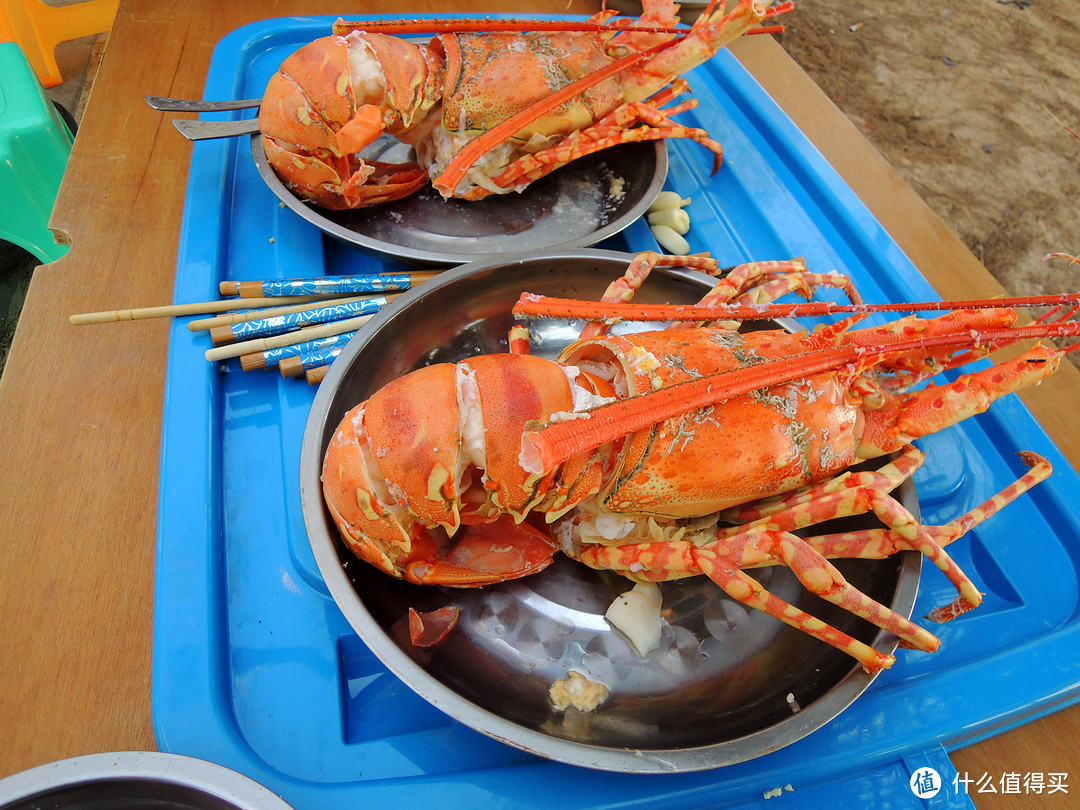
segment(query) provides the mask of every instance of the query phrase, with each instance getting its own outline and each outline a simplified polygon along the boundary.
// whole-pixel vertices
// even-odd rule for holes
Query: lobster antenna
[[[525,32],[536,31],[599,33],[620,33],[627,30],[644,33],[687,34],[690,29],[686,27],[632,26],[628,21],[620,20],[614,23],[595,23],[553,20],[452,18],[408,21],[399,19],[347,21],[339,18],[332,26],[332,34],[343,36],[355,31],[379,33],[390,35],[433,33]]]
[[[1080,303],[1080,293],[1066,293],[1024,297],[876,304],[860,304],[813,301],[785,304],[745,304],[719,303],[707,305],[679,305],[624,302],[591,302],[523,293],[512,310],[516,318],[607,319],[621,321],[771,320],[781,318],[825,316],[836,314],[859,314],[1050,306],[1057,307]]]
[[[901,340],[886,346],[871,347],[847,345],[766,361],[762,363],[693,379],[585,411],[588,417],[549,424],[540,429],[523,433],[520,462],[527,471],[539,473],[549,470],[575,456],[668,419],[745,394],[815,374],[839,369],[850,364],[854,367],[875,363],[891,356],[901,356],[915,350],[942,348],[963,349],[985,344],[1004,345],[1026,339],[1080,335],[1080,322],[1057,323],[992,329]]]

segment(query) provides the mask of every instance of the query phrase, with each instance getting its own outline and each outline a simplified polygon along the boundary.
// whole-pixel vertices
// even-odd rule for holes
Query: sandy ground
[[[783,46],[1013,295],[1080,289],[1080,267],[1061,260],[1041,261],[1047,253],[1080,253],[1080,140],[1069,132],[1080,133],[1080,2],[1069,0],[959,0],[933,3],[922,0],[796,0],[796,10],[785,17],[787,29],[781,36]]]

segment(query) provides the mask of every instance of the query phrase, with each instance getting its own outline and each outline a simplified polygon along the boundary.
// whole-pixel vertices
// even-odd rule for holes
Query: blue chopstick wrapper
[[[305,371],[331,363],[340,353],[344,347],[342,346],[330,346],[302,353],[297,356],[301,363]]]
[[[266,350],[262,352],[266,367],[273,367],[278,365],[283,358],[290,357],[297,357],[322,350],[336,349],[340,351],[356,332],[353,331],[305,342]]]
[[[323,307],[232,324],[230,328],[236,341],[276,335],[313,325],[377,312],[388,303],[384,296],[365,300],[338,304],[329,304]]]
[[[275,280],[264,281],[262,285],[263,295],[267,297],[301,295],[373,293],[409,290],[412,284],[410,275],[406,274],[363,275]]]

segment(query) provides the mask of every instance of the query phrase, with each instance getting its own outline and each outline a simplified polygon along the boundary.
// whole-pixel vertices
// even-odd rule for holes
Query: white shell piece
[[[642,657],[660,646],[662,622],[660,611],[663,597],[657,583],[636,583],[632,589],[617,597],[608,609],[605,615],[609,622],[627,637]]]

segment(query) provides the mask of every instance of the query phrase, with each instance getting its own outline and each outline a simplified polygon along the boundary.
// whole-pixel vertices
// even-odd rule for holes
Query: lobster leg
[[[402,199],[425,187],[428,181],[427,171],[414,164],[390,164],[370,161],[367,165],[375,170],[370,176],[356,173],[342,186],[341,195],[346,201],[346,207],[350,209]]]
[[[634,142],[673,138],[687,138],[699,143],[715,154],[713,172],[719,167],[722,154],[721,145],[709,138],[705,130],[680,125],[672,121],[661,111],[642,101],[624,104],[592,126],[572,133],[557,145],[521,157],[511,163],[494,181],[499,187],[510,188],[522,183],[530,183],[582,157],[617,145]],[[491,193],[486,189],[478,188],[470,199],[477,199]]]
[[[951,558],[929,530],[918,522],[913,515],[889,494],[888,490],[896,485],[895,479],[872,472],[845,474],[812,488],[795,504],[752,523],[730,531],[737,537],[748,531],[763,528],[779,531],[792,531],[838,517],[845,517],[873,512],[892,532],[898,547],[917,550],[938,567],[959,591],[958,601],[948,609],[963,612],[979,605],[983,596],[967,576]],[[724,520],[738,516],[725,514]]]
[[[913,446],[908,446],[894,459],[875,471],[847,472],[821,483],[805,486],[786,494],[761,499],[730,508],[721,513],[721,519],[736,526],[743,526],[764,520],[774,515],[814,501],[845,484],[850,486],[852,481],[861,486],[875,486],[883,492],[890,492],[915,473],[924,463],[925,455]]]
[[[903,550],[918,550],[936,564],[957,587],[960,597],[951,604],[934,609],[927,617],[936,622],[948,621],[978,605],[982,595],[942,548],[955,540],[1050,475],[1051,465],[1033,452],[1020,454],[1030,469],[1016,481],[973,510],[942,526],[923,526],[887,493],[921,466],[923,454],[911,447],[879,471],[848,473],[781,498],[771,498],[724,511],[721,519],[746,523],[718,531],[716,540],[697,547],[689,543],[646,543],[613,547],[585,547],[573,555],[593,567],[614,569],[634,578],[659,579],[704,573],[736,599],[851,654],[871,672],[889,666],[893,661],[768,592],[741,569],[780,564],[788,566],[809,591],[898,636],[904,646],[933,652],[940,643],[934,635],[872,599],[850,585],[828,560],[839,558],[882,559]],[[861,514],[872,511],[886,524],[886,528],[799,538],[792,532],[834,518]],[[648,568],[638,573],[642,560],[649,560]]]
[[[699,549],[694,552],[695,559],[702,572],[719,585],[729,595],[748,606],[762,611],[854,657],[871,673],[891,666],[895,660],[895,656],[882,654],[860,641],[784,601],[765,589],[754,579],[732,565],[721,556],[707,549]]]
[[[988,409],[992,402],[1008,394],[1036,384],[1052,374],[1060,364],[1061,356],[1057,350],[1038,343],[1016,358],[977,372],[961,376],[953,382],[939,386],[933,386],[898,397],[879,409],[867,411],[864,430],[857,453],[864,459],[893,452],[912,440],[941,430]]]
[[[980,505],[944,525],[924,527],[940,546],[945,546],[959,538],[1039,483],[1050,476],[1053,468],[1048,461],[1035,453],[1025,451],[1018,454],[1029,468],[1021,477]],[[870,529],[854,532],[838,533],[811,538],[809,542],[827,558],[849,558],[882,559],[906,548],[908,541],[893,529]],[[964,612],[957,601],[949,605],[932,610],[926,617],[937,622],[948,621]]]
[[[623,275],[609,284],[601,299],[602,304],[630,301],[655,266],[676,267],[687,267],[704,272],[709,275],[715,275],[719,270],[717,260],[703,256],[669,256],[652,251],[648,251],[636,255]],[[580,338],[595,337],[607,333],[607,325],[601,321],[590,321],[582,330]]]
[[[699,546],[687,541],[653,542],[616,546],[585,546],[568,552],[580,562],[601,570],[615,570],[633,580],[661,581],[704,573],[731,597],[851,655],[871,672],[890,667],[895,658],[880,653],[856,639],[769,592],[756,580],[743,571],[748,556],[759,565],[787,564],[809,590],[928,650],[937,648],[937,640],[934,636],[853,588],[832,565],[806,542],[791,534],[757,529],[735,539],[706,543]]]
[[[520,325],[516,325],[510,329],[508,336],[508,346],[510,354],[518,354],[527,355],[531,353],[530,340],[530,332],[528,328]]]
[[[792,260],[753,262],[737,266],[716,286],[699,301],[699,306],[712,306],[719,302],[740,305],[760,305],[771,304],[784,295],[797,292],[808,300],[819,287],[831,287],[840,289],[854,305],[862,302],[849,277],[838,274],[811,273],[801,258]],[[670,325],[668,329],[690,329],[702,326],[707,321],[680,321]],[[739,321],[719,321],[718,324],[734,330],[739,328]]]
[[[837,274],[811,273],[801,258],[787,260],[775,260],[744,263],[729,270],[701,300],[698,306],[713,306],[719,303],[761,304],[768,303],[789,292],[798,292],[808,297],[817,287],[828,286],[841,289],[853,303],[861,303],[861,299],[848,277]],[[688,267],[716,277],[721,271],[716,260],[705,256],[670,256],[650,251],[636,255],[623,276],[611,283],[596,306],[600,309],[609,304],[630,301],[654,267]],[[581,338],[595,337],[606,333],[607,327],[603,321],[590,321],[582,331]],[[677,322],[668,328],[694,328],[695,322]]]

